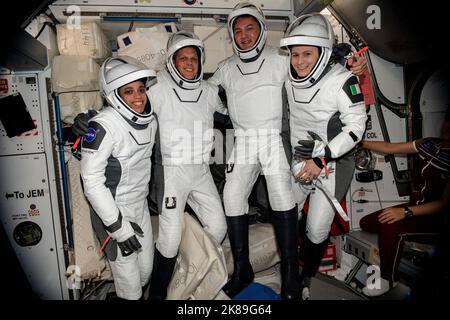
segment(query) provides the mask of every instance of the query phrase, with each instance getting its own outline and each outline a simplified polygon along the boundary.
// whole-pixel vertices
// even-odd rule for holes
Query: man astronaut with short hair
[[[171,279],[181,239],[183,222],[186,202],[191,207],[207,232],[211,234],[217,242],[221,243],[226,233],[226,223],[221,200],[211,174],[209,166],[210,157],[213,146],[213,125],[215,112],[226,113],[218,94],[218,87],[203,80],[203,65],[205,58],[203,42],[190,32],[180,31],[171,36],[168,41],[166,70],[160,71],[157,76],[158,82],[149,92],[159,124],[159,145],[156,145],[156,157],[160,154],[161,160],[154,160],[162,164],[163,177],[157,177],[156,194],[159,214],[159,234],[156,244],[154,265],[150,289],[150,299],[165,299],[168,285]]]
[[[261,170],[266,178],[270,204],[274,212],[274,223],[277,240],[281,253],[281,267],[282,283],[281,296],[285,299],[297,299],[299,294],[297,250],[297,209],[292,192],[290,167],[281,136],[282,128],[283,110],[282,88],[287,74],[286,57],[278,54],[278,48],[273,48],[266,45],[267,31],[264,15],[259,8],[249,2],[240,2],[228,16],[228,27],[235,54],[222,62],[210,81],[223,87],[227,96],[228,111],[235,130],[235,142],[232,154],[227,164],[226,181],[223,197],[229,237],[234,261],[234,271],[230,281],[225,285],[224,290],[229,296],[233,297],[254,280],[254,274],[249,259],[248,226],[248,198]]]

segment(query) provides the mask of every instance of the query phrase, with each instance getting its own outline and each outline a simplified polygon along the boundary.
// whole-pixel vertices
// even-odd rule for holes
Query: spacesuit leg
[[[291,177],[291,182],[293,195],[295,203],[297,206],[298,214],[298,218],[299,222],[302,217],[302,211],[306,200],[309,195],[310,191],[309,189],[306,189],[301,186],[299,182],[295,181],[294,177],[292,175]]]
[[[150,217],[150,213],[148,209],[147,200],[145,203],[145,208],[141,223],[139,223],[144,234],[144,237],[138,239],[140,243],[141,243],[142,247],[138,255],[138,261],[140,272],[141,286],[145,286],[147,283],[149,281],[153,266],[154,246],[152,230]]]
[[[197,215],[205,230],[209,232],[216,240],[220,244],[226,235],[227,229],[224,210],[223,209],[221,200],[208,167],[207,165],[203,165],[198,168],[198,178],[196,178],[195,184],[188,197],[187,201],[188,203]]]
[[[285,300],[299,300],[300,296],[299,266],[298,261],[298,229],[297,206],[288,211],[274,211],[273,219],[277,241],[281,255],[281,276],[282,280],[281,293],[281,297]]]
[[[254,159],[245,158],[245,151],[238,153],[244,149],[239,148],[239,143],[233,151],[233,154],[236,150],[241,158],[235,157],[236,163],[227,163],[226,182],[224,192],[224,203],[226,218],[228,235],[230,242],[231,250],[234,262],[234,270],[230,280],[223,289],[228,296],[233,297],[252,282],[254,278],[254,273],[249,258],[249,235],[248,198],[260,171],[260,167],[256,162],[255,154],[253,154]]]
[[[269,200],[272,210],[277,211],[288,211],[293,209],[295,205],[292,189],[291,178],[292,174],[290,168],[281,138],[278,134],[274,136],[264,136],[259,138],[258,142],[261,147],[258,150],[258,156],[263,173],[266,179],[269,197]]]
[[[223,289],[228,296],[233,297],[252,282],[254,278],[254,274],[249,259],[249,231],[248,227],[249,223],[248,210],[249,209],[248,200],[252,187],[256,180],[260,170],[258,165],[242,164],[244,165],[235,165],[232,169],[228,165],[227,178],[224,190],[224,202],[226,217],[228,235],[234,262],[234,270],[230,280]]]
[[[114,279],[114,283],[117,297],[129,300],[136,300],[141,298],[142,294],[142,287],[148,280],[151,270],[152,254],[151,250],[145,248],[152,240],[152,236],[151,227],[145,219],[149,219],[147,203],[146,200],[128,204],[125,206],[119,206],[120,212],[124,215],[124,219],[137,223],[144,233],[144,237],[137,236],[138,240],[142,247],[139,251],[135,251],[131,255],[123,256],[121,250],[117,250],[117,258],[113,261],[109,260]],[[117,242],[113,241],[114,245],[117,245]],[[146,230],[150,227],[150,231]]]
[[[231,278],[223,288],[224,292],[231,298],[235,296],[252,282],[254,278],[254,273],[249,258],[249,218],[248,214],[237,216],[228,216],[226,217],[228,233],[234,265],[233,273]]]
[[[251,191],[260,171],[259,166],[255,165],[235,165],[231,170],[227,167],[227,173],[223,196],[225,212],[226,216],[237,216],[245,214],[248,214],[249,206],[248,201]]]
[[[138,264],[138,253],[134,252],[130,255],[123,257],[121,250],[117,250],[117,257],[115,261],[109,261],[111,269],[113,274],[114,280],[114,284],[117,297],[124,299],[131,300],[137,300],[141,298],[142,294],[141,282],[140,278],[140,272]]]
[[[188,179],[188,175],[184,171],[189,169],[176,166],[164,166],[164,174],[165,178],[164,187],[164,194],[161,213],[159,216],[159,229],[158,238],[156,241],[156,247],[163,256],[167,258],[175,257],[178,252],[178,248],[181,241],[182,227],[185,206],[191,183]]]
[[[273,211],[288,211],[295,207],[295,203],[292,188],[290,173],[288,172],[283,174],[273,175],[265,175],[268,191],[270,204]]]
[[[258,176],[260,169],[258,165],[235,165],[232,169],[228,165],[227,178],[224,190],[224,202],[226,217],[228,235],[234,262],[234,270],[231,278],[223,289],[228,296],[233,297],[253,281],[254,275],[249,258],[249,232],[248,227],[249,223],[248,210],[249,209],[248,200],[252,187]]]
[[[167,293],[167,288],[172,277],[182,233],[182,219],[184,219],[184,210],[188,193],[190,188],[190,183],[186,179],[188,175],[184,173],[184,168],[173,166],[164,166],[164,174],[165,178],[164,187],[164,196],[162,206],[162,211],[159,217],[159,232],[155,247],[155,252],[150,287],[149,300],[165,300]]]
[[[249,209],[248,200],[249,196],[259,174],[261,169],[257,161],[257,151],[250,153],[251,150],[246,145],[245,140],[240,139],[235,143],[230,160],[227,164],[226,173],[226,181],[223,194],[224,207],[226,216],[237,216],[247,214]]]
[[[308,213],[306,225],[306,235],[303,249],[304,255],[304,267],[301,276],[302,293],[303,299],[309,299],[309,288],[312,276],[313,278],[318,270],[324,253],[327,247],[329,239],[329,234],[335,213],[335,209],[323,192],[316,188],[316,190],[312,192],[310,196]],[[335,177],[334,173],[330,173],[329,179],[321,178],[323,186],[329,190],[331,194],[334,194],[334,189]]]
[[[316,188],[316,190],[312,192],[310,196],[306,227],[306,233],[307,237],[312,241],[310,242],[317,244],[322,242],[327,239],[329,234],[334,217],[335,213],[334,207],[327,198],[320,190]],[[324,187],[326,187],[326,183],[324,181]]]
[[[165,300],[167,295],[167,289],[173,274],[174,269],[177,258],[177,256],[169,258],[164,257],[156,247],[154,258],[154,263],[152,275],[149,292],[149,300]]]
[[[292,188],[291,176],[292,176],[286,153],[280,136],[279,135],[265,137],[265,144],[263,138],[259,141],[264,147],[259,150],[259,157],[264,175],[267,181],[269,199],[273,212],[273,219],[276,237],[281,256],[281,276],[282,280],[281,295],[283,299],[290,300],[298,300],[300,295],[299,276],[298,253],[298,210],[295,204]]]

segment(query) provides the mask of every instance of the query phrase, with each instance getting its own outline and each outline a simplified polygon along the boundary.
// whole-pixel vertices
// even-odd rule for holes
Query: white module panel
[[[59,230],[53,217],[58,215],[52,212],[51,200],[45,154],[22,155],[0,157],[0,220],[29,282],[33,290],[40,299],[63,299],[63,294],[58,259],[61,260],[62,245],[57,246],[55,236],[55,230]]]
[[[392,63],[383,59],[379,57],[375,54],[369,50],[371,61],[373,65],[374,70],[377,83],[380,90],[386,98],[390,101],[394,103],[400,104],[404,104],[406,100],[404,82],[405,84],[404,73],[404,69],[402,65]]]
[[[382,170],[383,179],[373,182],[359,182],[354,178],[347,193],[347,208],[350,214],[351,219],[350,226],[352,230],[360,230],[359,222],[361,218],[371,213],[384,208],[408,202],[409,197],[403,197],[399,195],[390,163],[385,161],[384,155],[372,152],[375,158],[375,170]],[[391,142],[402,142],[406,141],[406,120],[398,117],[382,105],[382,110]],[[384,140],[380,125],[375,108],[373,106],[368,114],[369,118],[364,139],[377,141]],[[395,159],[398,170],[407,170],[407,160],[406,156],[397,156]],[[361,172],[356,169],[355,174]]]
[[[90,7],[91,6],[101,6],[106,7],[110,6],[119,7],[128,7],[130,11],[133,8],[147,7],[148,8],[155,7],[161,7],[173,9],[175,8],[194,9],[231,9],[242,0],[154,0],[150,1],[142,0],[107,0],[109,1],[101,0],[58,0],[53,3],[52,6],[65,6],[74,5]],[[253,0],[251,2],[265,10],[292,10],[291,0],[279,0],[275,1],[271,0]]]
[[[57,0],[49,6],[55,16],[61,23],[65,23],[68,17],[70,12],[78,12],[86,14],[82,18],[87,18],[87,13],[110,13],[134,13],[158,13],[162,15],[166,13],[187,14],[228,14],[233,7],[241,1],[239,0],[154,0],[150,1],[144,0],[111,0],[107,1],[103,0]],[[292,15],[293,9],[291,0],[253,0],[252,3],[261,8],[266,15],[281,16]]]
[[[29,74],[25,75],[0,75],[0,81],[2,84],[1,96],[8,96],[15,93],[20,93],[37,128],[13,137],[8,137],[3,125],[0,120],[0,156],[9,155],[36,153],[44,152],[44,140],[42,126],[42,120],[40,108],[38,81],[36,74]]]

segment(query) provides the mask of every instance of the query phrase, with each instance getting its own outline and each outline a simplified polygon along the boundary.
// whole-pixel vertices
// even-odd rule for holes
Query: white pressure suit
[[[311,278],[316,274],[328,242],[328,236],[335,213],[335,209],[330,200],[339,201],[343,198],[351,182],[354,169],[354,158],[351,151],[363,136],[367,117],[363,97],[359,89],[358,79],[332,58],[334,35],[331,25],[325,17],[319,14],[312,14],[299,17],[287,29],[285,38],[281,39],[280,46],[289,51],[290,56],[294,47],[299,50],[289,63],[289,78],[285,85],[289,103],[291,143],[294,155],[293,166],[293,174],[298,177],[299,171],[294,164],[306,160],[314,162],[315,166],[322,169],[319,177],[315,182],[316,186],[303,184],[292,179],[294,196],[301,210],[308,195],[310,196],[306,227],[306,236],[302,245],[304,264],[301,276],[302,299],[309,299],[309,289]],[[306,76],[299,77],[294,67],[305,69],[311,61],[315,51],[318,58]],[[316,46],[317,50],[309,49]]]
[[[290,182],[290,168],[281,138],[283,113],[282,90],[287,71],[286,62],[286,57],[279,55],[278,49],[266,46],[257,59],[249,62],[244,62],[236,55],[231,56],[219,65],[218,69],[209,81],[224,88],[226,93],[228,110],[235,132],[235,144],[227,165],[226,182],[224,190],[224,200],[225,212],[227,216],[238,216],[248,213],[248,197],[261,170],[266,177],[270,204],[274,211],[285,211],[295,207]]]
[[[213,144],[213,114],[217,111],[222,113],[226,112],[221,103],[218,94],[218,88],[202,80],[197,89],[186,90],[177,85],[167,71],[160,71],[157,77],[158,83],[152,87],[149,93],[159,124],[159,138],[164,176],[164,197],[157,201],[163,201],[159,218],[159,235],[156,245],[157,249],[167,258],[176,257],[181,239],[182,225],[186,202],[190,205],[197,215],[205,229],[220,243],[226,234],[226,227],[225,218],[220,197],[209,170],[209,162]]]
[[[215,112],[226,112],[218,96],[218,87],[203,81],[204,45],[194,33],[183,31],[179,31],[170,37],[167,44],[167,53],[166,70],[158,73],[158,83],[148,92],[159,121],[158,141],[155,147],[155,175],[159,176],[156,187],[156,198],[159,214],[159,233],[156,245],[154,265],[150,288],[150,300],[166,300],[168,286],[172,276],[181,239],[184,214],[186,203],[193,209],[206,231],[221,243],[226,233],[225,217],[220,198],[209,168],[209,162],[213,144],[213,116]],[[186,79],[176,66],[181,61],[181,67],[194,68],[198,62],[198,71],[195,79]],[[183,48],[194,49],[197,53],[195,61],[189,50]],[[177,54],[181,54],[177,60]]]
[[[88,129],[89,133],[83,137],[82,148],[81,171],[85,194],[95,212],[92,216],[93,225],[101,244],[105,243],[107,236],[112,236],[104,249],[110,262],[114,280],[117,297],[132,300],[139,299],[142,295],[142,287],[148,282],[152,270],[153,260],[153,237],[147,201],[151,168],[151,157],[157,125],[152,114],[150,104],[147,105],[145,114],[136,114],[118,95],[118,88],[128,83],[145,78],[155,77],[155,73],[131,58],[113,58],[106,60],[100,72],[103,83],[103,92],[110,105],[106,107],[90,120]],[[135,237],[135,232],[139,234],[137,246],[142,248],[122,247]]]
[[[209,167],[209,163],[214,140],[214,133],[213,128],[215,112],[226,113],[227,112],[219,98],[218,87],[202,80],[203,72],[204,52],[203,43],[192,33],[184,31],[179,31],[168,40],[167,69],[158,73],[158,83],[151,89],[149,93],[159,124],[159,143],[164,174],[164,197],[158,201],[164,201],[160,204],[161,212],[159,219],[159,235],[156,246],[165,258],[176,257],[181,239],[181,230],[186,201],[195,212],[206,230],[220,243],[225,236],[226,232],[225,216],[219,194],[213,180]],[[199,59],[199,72],[196,79],[190,80],[184,78],[174,65],[174,56],[181,48],[191,47],[196,49]]]
[[[311,14],[299,17],[291,24],[286,32],[286,37],[280,41],[281,47],[290,51],[290,46],[314,46],[319,48],[319,56],[315,65],[307,76],[300,78],[291,65],[289,69],[289,79],[285,85],[289,103],[291,144],[294,155],[300,141],[306,141],[312,139],[319,139],[324,141],[314,141],[314,146],[311,152],[311,158],[319,159],[324,156],[330,176],[325,177],[325,169],[321,173],[320,180],[323,186],[339,201],[344,197],[351,181],[354,168],[353,154],[349,153],[361,139],[365,130],[365,123],[367,119],[363,95],[360,90],[357,77],[340,64],[336,64],[331,58],[334,41],[334,35],[331,25],[325,17],[319,14]],[[293,191],[300,210],[310,192],[309,212],[307,222],[307,236],[312,242],[317,244],[323,242],[327,238],[335,212],[334,208],[322,191],[297,183],[293,178]],[[315,161],[319,166],[323,161]],[[316,136],[311,138],[310,131]],[[299,172],[293,172],[295,176]]]
[[[210,81],[223,87],[226,93],[228,110],[235,132],[235,144],[231,155],[227,162],[226,180],[223,197],[229,237],[234,261],[234,273],[223,289],[229,296],[233,297],[254,280],[254,274],[249,259],[248,236],[248,198],[261,170],[266,178],[270,205],[274,212],[273,219],[277,240],[281,254],[281,276],[282,280],[281,295],[283,299],[294,300],[298,298],[299,292],[297,249],[298,238],[297,231],[297,212],[292,192],[290,166],[287,158],[289,150],[285,150],[282,138],[284,119],[288,119],[283,107],[283,84],[287,75],[286,56],[280,56],[277,49],[266,46],[267,30],[264,16],[259,7],[247,2],[239,2],[228,17],[228,27],[235,54],[221,63]],[[244,23],[259,24],[260,33],[251,49],[241,50],[234,37],[234,25],[242,16]]]
[[[363,136],[367,117],[363,97],[361,93],[352,94],[352,87],[359,91],[358,80],[353,74],[340,64],[335,64],[313,87],[298,89],[292,86],[290,82],[286,82],[290,111],[291,144],[293,148],[297,145],[299,140],[311,140],[308,131],[314,132],[320,136],[328,146],[332,157],[327,159],[327,165],[330,176],[325,177],[325,170],[322,170],[319,178],[323,186],[339,201],[344,197],[351,181],[355,167],[353,153],[349,153]],[[310,195],[306,230],[308,238],[314,243],[319,243],[327,239],[335,213],[335,209],[326,196],[321,190],[302,184],[292,179],[295,199],[301,209],[306,199]]]

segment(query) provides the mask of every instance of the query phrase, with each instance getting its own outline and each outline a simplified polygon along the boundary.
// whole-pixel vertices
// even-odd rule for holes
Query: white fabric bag
[[[189,299],[202,300],[210,300],[215,298],[225,284],[228,277],[223,252],[219,243],[208,233],[201,226],[193,217],[186,213],[185,216],[181,242],[178,257],[173,276],[168,288],[167,300],[185,300]]]

